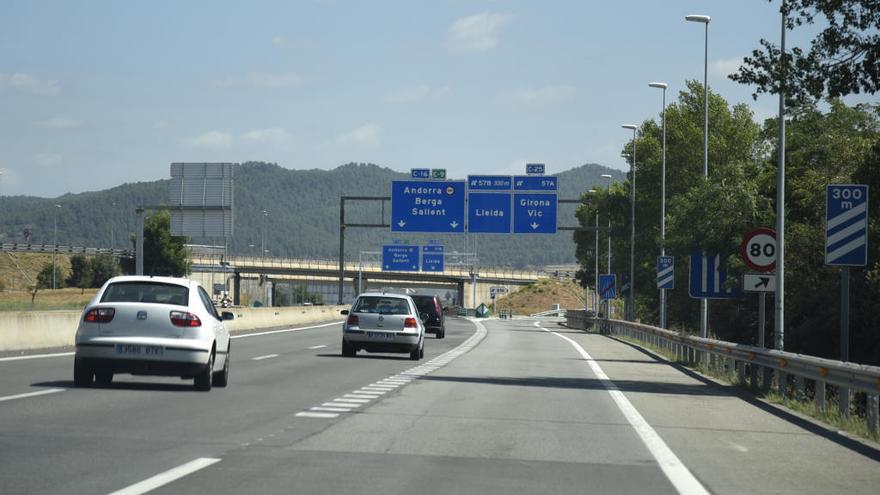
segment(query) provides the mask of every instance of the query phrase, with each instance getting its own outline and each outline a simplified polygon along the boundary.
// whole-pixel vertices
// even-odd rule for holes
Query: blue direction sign
[[[393,245],[383,245],[382,256],[382,267],[383,271],[419,271],[418,246],[398,244]]]
[[[467,183],[469,191],[510,191],[512,188],[512,176],[484,175],[469,175]]]
[[[392,181],[392,197],[391,232],[421,232],[460,233],[464,232],[465,201],[465,181]]]
[[[657,259],[657,289],[674,289],[674,257],[670,256],[659,256]]]
[[[422,271],[429,272],[444,272],[444,249],[442,245],[431,244],[433,245],[426,245],[422,247]]]
[[[526,164],[526,173],[530,175],[543,175],[545,172],[545,165],[541,163],[533,163],[529,164]]]
[[[827,185],[826,190],[826,223],[825,264],[835,266],[863,266],[867,265],[868,185]]]
[[[416,179],[427,179],[431,178],[431,170],[427,168],[411,168],[411,178]]]
[[[514,190],[521,191],[558,191],[558,182],[556,176],[513,176],[514,186]]]
[[[468,233],[492,233],[509,234],[511,230],[511,195],[503,193],[478,193],[470,192],[468,196]]]
[[[690,297],[701,299],[734,299],[742,297],[742,291],[738,288],[724,288],[725,282],[727,278],[727,274],[721,264],[721,255],[708,255],[703,252],[695,252],[690,257],[689,292]]]
[[[599,296],[601,300],[608,300],[617,298],[616,274],[599,274]]]
[[[514,233],[553,234],[557,232],[557,198],[556,194],[520,193],[514,195]]]

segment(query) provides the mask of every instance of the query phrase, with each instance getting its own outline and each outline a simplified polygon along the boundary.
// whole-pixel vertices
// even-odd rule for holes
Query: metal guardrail
[[[573,328],[587,329],[591,327],[603,333],[625,337],[653,346],[673,355],[680,361],[695,365],[700,364],[714,371],[730,374],[741,382],[768,391],[774,386],[780,395],[787,396],[793,391],[796,398],[804,400],[810,399],[807,392],[809,382],[813,383],[812,398],[819,409],[827,407],[828,385],[836,388],[840,413],[849,417],[851,404],[851,392],[866,393],[866,420],[869,431],[877,433],[880,420],[880,367],[833,360],[717,340],[685,335],[652,326],[617,320],[608,320],[586,317],[584,310],[570,310],[567,314],[566,324]]]
[[[530,317],[542,317],[551,316],[566,317],[567,311],[569,311],[563,308],[557,309],[549,310],[531,314]]]
[[[7,243],[2,243],[0,246],[0,252],[33,253],[50,253],[54,252],[59,253],[84,254],[92,255],[104,253],[112,254],[115,256],[133,256],[133,251],[121,249],[100,248],[77,246],[72,246],[45,244]]]

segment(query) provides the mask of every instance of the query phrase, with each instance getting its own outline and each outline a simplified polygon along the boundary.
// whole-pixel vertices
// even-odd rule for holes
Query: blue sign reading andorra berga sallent
[[[392,245],[383,245],[382,256],[382,265],[383,271],[419,271],[419,251],[418,246],[398,244]]]
[[[392,192],[391,232],[400,232],[464,233],[465,207],[465,181],[392,181]]]

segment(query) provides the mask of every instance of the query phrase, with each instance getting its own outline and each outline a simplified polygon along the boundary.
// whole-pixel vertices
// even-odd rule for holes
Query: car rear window
[[[353,312],[366,313],[395,314],[409,314],[410,310],[406,300],[399,298],[378,297],[372,296],[366,296],[358,299]]]
[[[436,314],[436,307],[434,302],[434,298],[430,296],[424,297],[419,297],[413,296],[413,299],[420,313]]]
[[[188,302],[188,296],[189,288],[177,285],[151,282],[117,282],[109,285],[102,296],[101,302],[140,302],[186,306]]]

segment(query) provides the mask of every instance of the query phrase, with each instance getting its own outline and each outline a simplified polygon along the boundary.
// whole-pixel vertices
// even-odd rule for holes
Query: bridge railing
[[[33,253],[38,253],[81,254],[93,255],[107,253],[117,256],[131,256],[134,254],[129,250],[112,248],[102,248],[46,244],[12,243],[2,243],[0,246],[0,252]]]
[[[799,400],[813,400],[817,409],[823,410],[828,406],[829,388],[837,397],[838,408],[842,416],[849,417],[852,391],[866,394],[865,417],[869,431],[877,433],[880,414],[880,367],[833,360],[682,334],[647,325],[617,320],[609,320],[586,317],[583,310],[569,310],[566,317],[566,324],[571,327],[584,329],[593,328],[600,332],[628,338],[658,349],[680,361],[690,365],[701,365],[712,371],[726,375],[734,382],[739,382],[769,392],[773,387],[782,396],[792,396]]]

